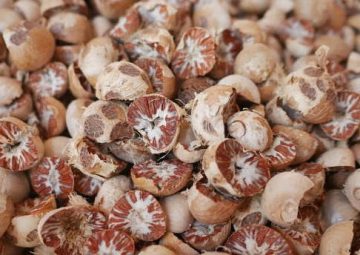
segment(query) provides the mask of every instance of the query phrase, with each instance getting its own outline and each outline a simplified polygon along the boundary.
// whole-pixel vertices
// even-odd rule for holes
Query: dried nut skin
[[[27,177],[25,173],[17,173],[7,169],[0,167],[0,193],[8,195],[11,200],[15,203],[18,203],[22,201],[29,196],[30,190],[30,185]]]
[[[266,45],[257,43],[252,45],[246,46],[237,56],[235,62],[234,70],[235,74],[243,75],[251,80],[255,83],[259,83],[265,81],[269,77],[271,73],[274,69],[276,65],[276,58],[274,53],[271,48],[267,47]]]
[[[354,235],[353,230],[353,221],[344,221],[336,224],[328,228],[324,233],[321,239],[320,247],[319,252],[320,255],[339,255],[337,254],[346,255],[350,255],[351,243]]]
[[[293,160],[291,164],[294,165],[304,162],[308,160],[313,156],[316,151],[318,144],[318,143],[317,139],[312,136],[308,133],[304,131],[297,129],[294,128],[277,125],[273,127],[273,132],[275,132],[286,135],[295,145],[296,149],[296,156],[294,160]]]
[[[246,150],[257,151],[263,151],[271,145],[273,141],[273,136],[271,128],[266,119],[258,114],[248,111],[241,111],[234,114],[228,119],[227,124],[227,128],[230,136],[236,139]]]
[[[225,138],[225,123],[228,119],[237,109],[236,102],[235,104],[236,96],[235,89],[228,86],[222,86],[216,85],[207,89],[196,95],[192,105],[191,116],[191,123],[195,136],[206,144],[220,140]]]
[[[297,218],[300,201],[303,197],[306,191],[310,189],[314,186],[313,182],[307,177],[299,173],[293,172],[284,172],[276,175],[269,180],[265,187],[264,191],[262,195],[261,203],[262,211],[265,215],[271,222],[280,226],[285,227],[292,225]],[[285,183],[288,185],[283,185]]]
[[[0,118],[0,167],[3,167],[12,171],[22,171],[27,170],[31,168],[37,164],[42,157],[44,153],[44,146],[38,134],[38,130],[26,124],[20,120],[12,117]]]
[[[344,193],[351,204],[355,209],[360,210],[360,185],[357,183],[359,183],[360,175],[360,170],[357,170],[355,171],[349,175],[344,185]]]
[[[12,103],[16,98],[20,97],[23,92],[20,82],[14,79],[7,77],[0,77],[0,89],[2,92],[0,96],[0,106],[4,106]]]
[[[265,158],[254,152],[245,150],[236,140],[230,139],[227,139],[210,145],[205,152],[202,163],[205,174],[213,186],[220,191],[237,197],[250,196],[256,195],[262,191],[270,177],[270,168]]]
[[[64,153],[65,149],[68,144],[70,140],[70,138],[69,137],[61,136],[55,136],[44,141],[44,145],[45,151],[44,156],[53,157],[53,156],[58,157],[64,157]]]
[[[131,139],[126,139],[119,141],[114,142],[108,145],[108,147],[110,151],[115,157],[119,159],[130,163],[135,164],[141,163],[153,158],[153,156],[151,153],[149,149],[141,138],[133,138]]]
[[[144,95],[152,92],[152,88],[151,83],[146,73],[142,69],[135,65],[129,62],[125,61],[118,62],[114,62],[105,67],[104,71],[100,74],[97,80],[96,91],[96,95],[99,99],[104,100],[133,100]]]
[[[35,70],[43,66],[49,62],[53,55],[55,48],[55,41],[51,33],[45,28],[40,25],[33,22],[26,21],[5,30],[3,36],[7,47],[9,51],[11,61],[13,62],[18,69],[27,70]]]

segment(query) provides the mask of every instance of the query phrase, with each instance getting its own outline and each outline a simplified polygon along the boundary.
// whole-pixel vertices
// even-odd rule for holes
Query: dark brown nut
[[[124,104],[115,102],[98,100],[90,104],[84,111],[81,118],[82,118],[83,124],[80,128],[82,128],[84,135],[98,143],[108,143],[117,140],[127,139],[131,138],[134,134],[133,129],[128,125],[127,120],[127,106]]]
[[[34,72],[29,75],[27,82],[28,87],[32,90],[35,96],[51,96],[59,98],[65,94],[67,90],[68,86],[68,75],[66,66],[60,62],[51,62],[44,67],[40,70]]]
[[[235,139],[226,139],[218,142],[213,142],[206,150],[202,162],[202,167],[210,183],[218,190],[236,197],[244,197],[253,196],[261,192],[270,178],[270,167],[266,159],[254,152],[245,150]]]
[[[71,137],[75,138],[75,137],[83,135],[82,130],[83,121],[82,116],[85,109],[93,102],[89,99],[74,99],[68,106],[66,110],[66,123],[67,129]]]
[[[66,122],[65,121],[65,115],[66,111],[65,107],[62,102],[52,97],[47,96],[43,97],[36,98],[35,103],[36,110],[40,121],[41,126],[45,132],[47,137],[57,136],[62,133],[65,129]]]
[[[26,20],[30,21],[34,21],[38,20],[41,16],[40,9],[40,5],[37,1],[33,0],[19,0],[14,3],[14,9],[22,15]]]
[[[255,151],[263,151],[270,147],[273,141],[273,134],[270,126],[266,119],[260,115],[256,113],[249,111],[241,111],[232,115],[227,121],[227,129],[230,136],[236,139],[246,150]]]
[[[215,84],[215,81],[210,78],[206,77],[197,77],[193,78],[190,78],[185,80],[180,84],[178,92],[176,101],[178,101],[181,105],[185,105],[191,102],[195,97],[195,95]]]
[[[78,44],[85,43],[90,40],[93,36],[93,29],[91,24],[87,17],[83,15],[71,12],[60,12],[50,17],[46,26],[53,35],[55,39],[67,43],[74,44]]]
[[[140,57],[144,57],[157,58],[169,63],[173,57],[175,46],[172,35],[164,28],[149,27],[144,29],[139,30],[128,38],[125,43],[124,46],[131,59],[136,59]]]
[[[5,117],[10,116],[18,118],[24,121],[28,119],[29,114],[32,112],[33,108],[33,101],[31,95],[27,93],[23,93],[23,94],[14,100],[10,103],[6,105],[0,106],[0,117]]]
[[[118,62],[114,62],[106,66],[103,72],[99,76],[97,80],[96,91],[96,95],[98,99],[105,100],[133,100],[146,94],[151,93],[153,89],[149,78],[145,72],[139,67],[127,61],[122,61]]]
[[[194,6],[193,19],[194,26],[199,27],[203,27],[207,29],[212,35],[216,35],[225,29],[231,27],[231,17],[224,5],[223,6],[219,0],[207,1],[209,0],[201,0],[196,2]],[[216,13],[216,15],[212,14]]]
[[[155,92],[165,96],[171,99],[174,97],[177,89],[176,84],[176,80],[174,75],[171,70],[164,62],[159,59],[153,58],[140,58],[134,62],[137,65],[145,71],[148,75],[153,86]]]
[[[68,159],[69,164],[79,170],[84,174],[93,178],[99,179],[100,181],[104,181],[104,180],[116,175],[123,170],[124,170],[127,164],[120,160],[115,159],[112,155],[101,151],[99,147],[93,142],[89,139],[85,137],[75,137],[77,138],[72,138],[67,147],[65,152]]]
[[[96,83],[99,76],[103,71],[109,64],[119,60],[120,54],[118,49],[109,37],[98,37],[93,39],[89,42],[82,48],[78,58],[78,64],[82,72],[91,85],[95,88]]]
[[[130,163],[135,164],[141,163],[148,160],[153,158],[153,156],[150,151],[149,149],[141,138],[133,138],[129,139],[126,139],[114,142],[109,144],[108,147],[111,153],[117,158]]]
[[[59,12],[66,11],[70,11],[81,14],[86,15],[88,14],[88,9],[86,4],[84,0],[44,0],[46,1],[41,1],[41,12],[42,16],[48,18],[55,14]]]
[[[73,96],[77,98],[90,98],[94,97],[95,92],[93,87],[85,77],[83,73],[79,67],[77,61],[73,63],[68,67],[69,87],[69,89]]]
[[[286,135],[295,145],[296,149],[296,156],[294,160],[291,164],[294,165],[304,162],[310,159],[314,154],[316,150],[318,145],[318,141],[312,136],[308,133],[304,131],[297,129],[294,128],[277,125],[273,127],[273,132],[275,132]]]
[[[21,15],[14,10],[9,8],[2,8],[1,6],[0,11],[0,18],[1,16],[0,23],[0,32],[2,32],[6,29],[19,23],[22,19]]]
[[[78,60],[78,56],[82,47],[81,45],[58,45],[60,46],[56,46],[56,47],[54,55],[54,61],[59,61],[63,63],[68,66],[70,66],[70,65]]]
[[[107,0],[94,0],[95,8],[104,16],[111,19],[115,19],[117,18],[125,12],[127,8],[134,4],[135,0],[123,0],[119,1]]]
[[[277,60],[275,53],[272,49],[267,46],[263,44],[256,43],[256,44],[245,46],[243,50],[238,54],[235,61],[234,72],[237,74],[243,75],[251,80],[255,83],[260,83],[265,81],[270,75],[276,66]]]
[[[50,32],[44,27],[39,24],[32,22],[25,21],[20,23],[5,30],[3,34],[4,39],[7,47],[9,51],[9,55],[12,62],[18,69],[22,70],[26,70],[30,71],[35,70],[43,66],[49,62],[53,55],[55,50],[55,42],[54,38]]]

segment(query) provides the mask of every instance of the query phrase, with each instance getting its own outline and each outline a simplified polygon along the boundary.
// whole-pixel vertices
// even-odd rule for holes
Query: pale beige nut
[[[150,81],[146,73],[142,69],[135,65],[129,62],[124,61],[110,63],[99,76],[97,80],[96,91],[96,95],[99,99],[104,100],[133,100],[139,97],[152,92],[152,86]]]
[[[328,0],[313,1],[309,0],[295,0],[294,3],[294,9],[295,15],[299,18],[311,21],[315,27],[320,27],[324,25],[328,20],[331,14],[332,7],[331,4],[332,1]]]
[[[69,89],[72,95],[77,98],[90,98],[94,97],[94,89],[90,82],[85,78],[84,74],[79,67],[78,63],[76,60],[75,62],[71,64],[68,68],[69,85]]]
[[[352,51],[354,52],[351,52],[348,58],[347,63],[347,67],[346,65],[347,70],[348,70],[355,73],[360,73],[360,54],[356,52]]]
[[[112,22],[111,24],[110,20],[103,16],[99,15],[98,15],[93,18],[92,18],[91,22],[93,27],[95,36],[98,37],[104,36],[109,32],[112,27]]]
[[[159,244],[160,244],[174,251],[178,255],[199,255],[199,253],[189,245],[181,240],[181,239],[177,237],[177,236],[170,232],[168,232],[160,239]]]
[[[322,236],[319,251],[319,255],[350,255],[350,249],[354,234],[353,231],[353,221],[343,221],[332,226],[327,229]]]
[[[70,138],[65,136],[54,136],[44,141],[44,145],[45,151],[44,156],[47,157],[60,157],[58,158],[64,157],[64,155],[65,149],[70,141]]]
[[[176,255],[176,253],[169,249],[164,246],[160,245],[151,245],[145,248],[140,251],[139,255],[151,255],[155,254],[160,255]]]
[[[267,35],[266,33],[257,22],[249,19],[236,19],[233,21],[232,28],[237,30],[240,31],[243,36],[243,42],[244,46],[253,45],[251,44],[260,43],[266,43]]]
[[[1,193],[0,196],[0,215],[2,222],[0,229],[0,237],[2,237],[6,231],[9,226],[11,222],[11,220],[15,213],[14,203],[13,202],[8,195]]]
[[[29,196],[30,192],[30,185],[27,177],[25,173],[15,173],[11,171],[4,168],[0,167],[0,192],[1,194],[5,194],[15,203],[21,202],[22,201]]]
[[[37,1],[31,0],[20,0],[13,4],[16,11],[20,13],[26,20],[30,21],[34,21],[38,20],[41,16],[40,9],[40,5]]]
[[[338,147],[327,150],[323,153],[317,158],[316,162],[322,164],[323,166],[327,168],[336,167],[350,167],[354,168],[355,166],[355,157],[351,149],[347,148]]]
[[[1,7],[0,10],[0,18],[1,16],[0,23],[0,32],[2,32],[9,27],[10,27],[17,24],[18,23],[22,20],[22,18],[20,14],[14,10],[10,8],[5,8]]]
[[[6,77],[0,77],[0,91],[3,91],[0,95],[0,106],[10,105],[13,101],[22,95],[23,91],[22,87],[20,82],[15,79],[10,78]]]
[[[93,101],[89,99],[74,99],[68,106],[66,110],[66,123],[67,129],[70,134],[71,137],[81,136],[83,134],[82,131],[83,129],[79,127],[82,127],[83,120],[82,119],[82,115],[85,110]]]
[[[335,61],[340,62],[346,59],[350,53],[351,52],[351,48],[346,42],[343,38],[338,35],[322,35],[318,37],[317,37],[314,43],[314,45],[316,48],[321,46],[322,45],[329,47],[329,49],[328,58]]]
[[[344,193],[349,201],[353,207],[359,211],[360,209],[360,187],[359,183],[360,177],[360,172],[359,170],[355,170],[354,172],[349,175],[344,185]]]
[[[82,47],[82,45],[57,45],[55,51],[54,55],[54,59],[55,61],[59,61],[63,63],[68,66],[70,66],[70,65],[78,60],[78,56]]]
[[[108,18],[113,19],[117,18],[125,12],[127,8],[128,8],[136,1],[132,0],[124,0],[120,1],[106,0],[94,0],[95,8],[104,16]]]
[[[71,11],[85,15],[89,14],[88,13],[88,9],[86,4],[84,0],[47,0],[45,1],[41,1],[41,12],[42,16],[48,18],[55,14],[59,12],[66,11]]]

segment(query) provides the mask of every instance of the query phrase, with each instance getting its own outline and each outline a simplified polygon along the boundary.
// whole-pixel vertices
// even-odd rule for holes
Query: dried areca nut
[[[109,37],[96,37],[87,43],[81,50],[78,59],[78,63],[79,67],[87,80],[94,88],[100,75],[104,72],[105,67],[119,59],[120,54],[119,50]]]
[[[213,1],[205,0],[201,0],[196,2],[194,6],[193,17],[193,22],[195,27],[202,27],[208,30],[212,34],[214,35],[219,33],[225,29],[231,26],[231,17],[225,6],[218,0],[211,0]],[[212,14],[216,13],[216,15]]]
[[[111,211],[118,199],[119,199],[128,191],[132,188],[131,180],[127,176],[121,175],[119,175],[111,178],[105,181],[101,186],[98,191],[94,201],[94,205],[107,215],[109,215]]]
[[[351,52],[347,61],[346,69],[350,71],[350,72],[359,73],[360,73],[360,67],[359,69],[360,59],[360,54],[354,51],[352,52]]]
[[[37,1],[31,0],[21,0],[14,3],[14,9],[24,17],[25,17],[26,20],[30,21],[34,21],[38,20],[41,16],[40,9],[40,5]]]
[[[275,133],[274,136],[273,142],[269,149],[268,149],[262,153],[262,154],[268,161],[271,167],[271,170],[275,170],[276,171],[282,170],[289,166],[295,158],[296,156],[296,147],[295,143],[284,134],[279,133]]]
[[[240,255],[243,254],[256,254],[260,252],[263,254],[281,254],[294,255],[293,249],[288,241],[278,232],[271,228],[261,225],[249,225],[241,228],[237,231],[231,234],[231,235],[225,243],[225,247],[229,248],[232,254]]]
[[[51,157],[57,157],[61,158],[64,157],[64,152],[67,145],[70,141],[70,139],[69,137],[61,136],[55,136],[44,141],[45,152],[44,156]]]
[[[258,22],[258,24],[265,32],[269,33],[273,33],[285,22],[286,18],[286,13],[280,8],[274,7],[276,8],[272,7],[266,11],[262,17]],[[269,38],[275,38],[271,35],[267,38],[269,41]],[[270,39],[272,44],[273,40],[271,39]]]
[[[306,192],[312,188],[314,184],[311,179],[299,173],[291,171],[293,172],[283,172],[276,175],[271,178],[266,185],[263,193],[261,201],[262,213],[273,223],[283,227],[291,226],[296,221],[300,202]]]
[[[6,62],[1,62],[0,65],[0,76],[5,77],[9,77],[11,76],[11,72],[10,67]],[[1,46],[2,48],[1,43],[2,37],[0,37],[0,61],[1,59]],[[5,45],[4,46],[5,48]]]
[[[284,109],[284,107],[283,102],[281,98],[277,96],[276,96],[270,100],[265,106],[266,116],[270,124],[275,125],[281,125],[293,127],[301,130],[305,130],[309,129],[309,125],[308,125],[304,122],[301,120],[294,120],[290,118],[288,114]]]
[[[0,194],[5,194],[15,203],[22,201],[29,196],[30,190],[30,185],[27,177],[25,173],[15,173],[11,171],[4,168],[0,167]]]
[[[270,177],[270,168],[265,158],[254,152],[245,150],[240,143],[232,139],[226,139],[219,142],[216,142],[210,145],[205,152],[202,163],[202,166],[209,181],[215,188],[221,191],[237,197],[252,196],[261,193]]]
[[[136,7],[140,15],[141,19],[145,26],[153,26],[157,27],[164,28],[170,31],[174,31],[177,25],[178,20],[178,11],[176,7],[169,2],[162,0],[155,0],[151,1],[146,1],[139,4]]]
[[[105,254],[109,252],[114,255],[131,255],[135,254],[135,243],[133,239],[127,234],[123,232],[111,229],[106,229],[108,230],[103,230],[95,233],[91,236],[90,236],[85,245],[85,254]]]
[[[136,59],[142,57],[156,58],[168,63],[171,61],[175,48],[175,44],[172,36],[167,30],[163,28],[151,27],[147,27],[138,31],[129,37],[126,41],[124,45],[126,51],[129,55],[131,59]]]
[[[234,70],[235,74],[239,74],[245,76],[251,80],[255,83],[260,83],[265,81],[270,75],[276,66],[277,60],[276,56],[273,50],[264,44],[256,43],[256,44],[245,46],[243,50],[238,54],[235,61]]]
[[[29,126],[20,120],[12,117],[6,117],[0,119],[0,166],[15,172],[27,170],[35,166],[39,162],[42,157],[44,153],[44,146],[36,128]]]
[[[37,246],[41,244],[38,236],[37,227],[40,220],[42,216],[52,210],[56,210],[56,201],[54,196],[50,196],[42,198],[37,198],[25,200],[24,202],[16,206],[16,215],[12,218],[11,223],[7,231],[7,236],[11,242],[17,246],[24,247],[33,247]]]
[[[53,58],[54,56],[54,61],[58,61],[63,63],[68,66],[69,66],[78,60],[78,56],[82,47],[84,46],[80,45],[57,45],[55,51]]]
[[[292,226],[284,228],[275,226],[278,231],[283,234],[288,241],[292,243],[295,249],[298,254],[307,255],[312,255],[318,247],[320,245],[321,233],[319,218],[319,210],[312,206],[307,206],[300,209],[298,215],[298,219]]]
[[[288,75],[285,80],[285,85],[280,89],[279,94],[283,104],[283,108],[292,119],[299,119],[309,123],[317,124],[326,122],[332,119],[335,111],[334,101],[335,97],[335,89],[334,84],[329,75],[324,69],[318,66],[308,66],[293,72]]]
[[[2,237],[8,228],[14,215],[15,211],[13,202],[10,197],[5,194],[1,193],[0,194],[0,211],[1,223],[2,223],[0,227],[0,237]]]
[[[160,239],[159,244],[164,246],[169,249],[175,252],[176,252],[177,255],[199,255],[199,253],[194,249],[190,246],[177,237],[177,236],[170,232],[168,232]]]
[[[95,178],[88,176],[84,174],[78,170],[74,169],[73,171],[74,179],[74,189],[76,192],[81,194],[85,196],[95,196],[98,192],[103,183],[103,182]]]
[[[116,140],[128,139],[133,136],[133,130],[127,123],[127,107],[125,104],[116,102],[98,100],[90,104],[84,111],[82,115],[83,124],[82,126],[84,135],[98,143],[105,143],[112,142]]]
[[[244,76],[236,74],[232,74],[225,77],[218,81],[217,85],[224,85],[232,87],[235,89],[239,100],[244,101],[248,101],[252,103],[259,104],[261,102],[259,90],[257,86],[251,80]]]
[[[85,43],[90,40],[93,36],[93,30],[92,26],[90,22],[86,16],[68,11],[69,12],[60,12],[50,17],[46,26],[53,35],[55,39],[67,43],[74,44],[78,44]]]
[[[166,97],[156,94],[150,94],[138,98],[130,104],[127,116],[129,125],[141,134],[144,141],[147,145],[152,153],[156,154],[166,152],[170,150],[175,146],[180,130],[180,123],[182,115],[182,109],[177,105]]]
[[[261,211],[261,197],[259,196],[254,196],[249,200],[245,202],[239,207],[235,213],[233,218],[232,219],[232,225],[235,231],[239,230],[243,227],[249,225],[258,224],[265,225],[267,222],[267,220]]]
[[[88,9],[86,4],[84,0],[48,0],[46,1],[41,1],[41,12],[42,16],[48,18],[55,14],[59,12],[66,11],[70,11],[81,14],[86,15],[88,14]]]
[[[255,20],[245,19],[235,19],[232,24],[232,28],[237,30],[241,33],[244,46],[248,46],[257,43],[266,43],[267,37],[267,36],[266,32],[262,30],[261,26]]]
[[[334,140],[347,140],[356,132],[359,127],[360,121],[360,95],[357,93],[349,91],[340,91],[337,95],[335,105],[336,109],[336,113],[329,122],[321,124],[321,128],[325,134]]]
[[[69,64],[71,65],[68,68],[69,89],[72,95],[77,98],[90,98],[94,97],[95,91],[93,85],[89,82],[80,68],[77,60],[74,60],[74,62]]]
[[[63,63],[59,62],[51,62],[41,69],[30,74],[27,83],[28,86],[33,92],[36,96],[51,96],[59,98],[64,95],[68,87],[68,78],[67,67]]]
[[[359,164],[360,160],[360,143],[355,143],[357,144],[354,144],[351,148],[352,151],[354,156],[357,163]]]
[[[174,233],[181,233],[187,230],[193,222],[193,218],[190,212],[188,204],[186,195],[178,193],[173,195],[163,198],[160,203],[166,215],[167,223],[167,231]]]
[[[260,116],[265,118],[266,116],[265,106],[262,104],[257,104],[250,106],[249,110],[252,112],[256,113],[256,114],[260,115]]]
[[[238,110],[236,103],[236,92],[234,88],[228,86],[214,85],[196,95],[192,105],[191,116],[191,123],[195,136],[200,140],[206,144],[226,138],[225,137],[225,124],[229,117]]]
[[[350,220],[355,220],[358,216],[358,211],[352,206],[342,190],[337,189],[335,190],[330,190],[325,193],[325,197],[322,206],[322,226],[324,230],[331,226],[339,222]]]
[[[331,226],[326,230],[322,236],[319,251],[319,255],[336,255],[341,254],[346,255],[350,255],[350,250],[353,239],[354,234],[353,229],[354,224],[353,221],[344,221],[335,224]]]
[[[185,80],[180,84],[177,96],[177,99],[174,101],[178,101],[182,104],[180,105],[185,105],[189,103],[194,99],[196,94],[199,93],[215,84],[215,81],[210,78],[206,77],[193,77],[195,78],[190,78]]]
[[[15,25],[23,20],[23,18],[17,11],[9,7],[0,7],[0,14],[1,18],[0,23],[0,31],[2,32],[6,29],[10,27]]]
[[[95,37],[99,37],[104,36],[109,32],[113,25],[112,24],[110,21],[110,20],[103,16],[99,15],[96,15],[98,16],[94,16],[91,20],[91,23],[94,30]]]
[[[84,246],[88,238],[96,232],[106,229],[106,217],[98,210],[88,206],[67,206],[51,211],[43,216],[38,225],[38,232],[41,243],[42,243],[48,247],[54,248],[56,254],[72,254],[76,255],[83,254]]]
[[[35,104],[36,110],[40,120],[41,127],[44,129],[47,136],[48,137],[56,136],[60,134],[65,130],[66,124],[65,116],[66,112],[66,109],[62,102],[58,100],[53,97],[47,96],[43,96],[45,97],[40,97],[35,100]]]
[[[190,120],[188,118],[184,118],[181,122],[180,131],[178,139],[176,144],[173,149],[174,156],[183,162],[188,163],[193,163],[197,162],[201,160],[205,151],[204,145],[202,147],[201,141],[197,140],[191,126]]]
[[[100,12],[100,14],[110,19],[115,19],[117,18],[125,12],[130,6],[134,4],[135,0],[124,0],[120,1],[106,0],[94,0],[94,4],[96,9]]]
[[[182,161],[175,159],[164,160],[160,162],[156,162],[151,159],[142,163],[134,165],[131,170],[131,178],[136,188],[147,191],[157,196],[166,196],[174,194],[180,190],[185,187],[190,180],[192,176],[192,164],[183,163]]]
[[[315,155],[318,155],[322,153],[335,147],[335,145],[336,141],[333,140],[325,134],[319,126],[315,126],[312,130],[310,134],[318,140],[318,147],[316,151]]]
[[[210,72],[215,65],[216,61],[215,41],[206,29],[198,27],[191,27],[184,32],[178,44],[171,62],[172,68],[176,76],[181,79],[186,79],[198,76],[203,76]]]
[[[69,164],[79,170],[84,174],[89,176],[103,181],[104,180],[118,174],[120,172],[125,168],[127,164],[123,161],[115,159],[112,155],[102,151],[96,144],[89,139],[84,137],[78,137],[72,139],[69,144],[66,152],[68,159]]]
[[[96,95],[98,99],[105,100],[133,100],[144,95],[153,92],[152,86],[150,80],[145,72],[139,67],[127,61],[121,61],[119,62],[114,62],[105,67],[102,73],[98,76],[97,80],[96,89]]]
[[[198,221],[207,224],[216,224],[223,223],[229,220],[234,214],[237,209],[241,203],[241,201],[232,200],[227,198],[216,191],[204,177],[199,180],[195,182],[188,192],[187,196],[189,209],[194,218]]]
[[[71,102],[68,106],[66,110],[66,123],[67,129],[71,137],[75,137],[83,135],[81,127],[83,122],[82,117],[83,113],[88,106],[93,102],[89,99],[85,99],[79,98],[81,99],[76,99]]]
[[[53,194],[59,199],[66,199],[70,193],[72,193],[74,189],[74,177],[71,168],[64,159],[56,157],[44,157],[37,166],[30,171],[30,178],[32,187],[37,194],[42,197],[47,196]]]
[[[351,204],[355,209],[360,210],[360,187],[359,183],[360,177],[360,170],[358,169],[350,174],[347,178],[347,179],[344,185],[344,193]]]
[[[164,235],[166,230],[166,216],[158,201],[150,193],[143,191],[135,190],[125,193],[115,204],[108,218],[108,227],[111,229],[118,229],[130,233],[134,238],[145,241],[153,241],[158,239]]]
[[[322,165],[323,167],[328,168],[350,167],[353,168],[355,167],[355,157],[351,149],[347,148],[337,147],[328,150],[323,153],[317,158],[316,162]]]
[[[294,3],[294,9],[295,15],[297,18],[311,21],[314,26],[316,27],[320,27],[324,25],[328,20],[330,16],[332,8],[331,3],[331,1],[327,0],[323,0],[314,2],[310,0],[304,0],[306,1],[299,0],[295,0]]]
[[[138,255],[154,255],[152,254],[161,255],[175,255],[178,254],[169,249],[164,246],[160,245],[150,245],[140,251]]]
[[[15,100],[20,97],[23,93],[23,90],[20,82],[15,79],[7,77],[2,76],[1,78],[0,76],[0,89],[2,92],[0,96],[0,106],[5,106],[11,104]]]
[[[20,97],[15,99],[12,103],[8,104],[9,105],[0,106],[0,117],[5,117],[10,116],[21,119],[22,120],[27,120],[29,116],[33,109],[33,101],[31,95],[28,93],[23,93]]]
[[[295,128],[278,125],[277,125],[273,127],[273,132],[281,134],[283,134],[289,138],[295,145],[296,151],[296,156],[294,160],[292,161],[291,165],[295,165],[304,162],[308,160],[313,156],[316,151],[318,145],[318,141],[312,136],[308,133],[304,131]]]
[[[209,250],[207,251],[213,250],[217,247],[223,244],[229,235],[231,231],[231,224],[230,222],[219,224],[206,224],[195,221],[188,230],[183,233],[182,237],[186,243],[190,244],[193,247],[199,250]]]
[[[326,46],[329,48],[328,59],[333,60],[337,62],[341,62],[347,58],[351,51],[351,49],[347,44],[343,38],[338,35],[334,34],[335,35],[321,35],[317,37],[314,43],[314,47],[316,48],[322,46]]]
[[[141,22],[140,15],[136,8],[129,8],[126,13],[122,16],[120,16],[117,22],[113,28],[109,31],[109,35],[113,38],[120,41],[124,41],[125,40],[139,29],[141,25]]]
[[[295,171],[302,174],[307,177],[312,181],[314,185],[312,188],[305,192],[301,202],[301,205],[306,205],[310,204],[320,198],[324,192],[325,176],[325,170],[321,164],[313,163],[303,163],[296,168]]]
[[[154,92],[158,93],[165,96],[169,98],[173,98],[177,90],[175,77],[171,70],[162,60],[154,58],[140,58],[135,61],[135,64],[145,71],[150,79],[151,83],[154,88]]]
[[[329,60],[326,66],[329,74],[335,85],[335,89],[338,91],[345,90],[348,86],[349,80],[348,73],[348,69],[345,69],[342,65],[335,61],[331,60]]]
[[[270,147],[273,142],[273,134],[270,126],[266,119],[260,115],[256,113],[249,111],[241,111],[232,115],[227,121],[227,128],[230,136],[236,139],[241,145],[245,150],[256,151],[263,151]]]
[[[51,33],[47,29],[41,25],[34,22],[24,21],[4,30],[3,35],[4,40],[9,51],[11,61],[18,69],[30,71],[38,69],[48,63],[52,57],[54,53],[55,47],[55,40]]]
[[[274,69],[270,75],[267,80],[260,84],[259,85],[258,87],[262,103],[263,102],[268,102],[275,97],[280,89],[284,82],[285,77],[286,77],[284,69],[281,65],[276,65]]]
[[[151,153],[149,149],[141,138],[131,138],[113,142],[108,145],[108,148],[113,155],[117,158],[130,163],[135,164],[141,163],[154,157]]]

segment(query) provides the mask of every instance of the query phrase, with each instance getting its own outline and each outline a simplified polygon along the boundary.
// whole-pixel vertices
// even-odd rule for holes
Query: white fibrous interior
[[[296,21],[292,23],[291,24],[289,28],[286,28],[286,31],[289,36],[290,37],[296,39],[296,38],[303,39],[308,38],[313,36],[313,33],[312,33],[305,28],[300,21]]]
[[[157,52],[154,48],[150,46],[148,42],[142,39],[136,39],[138,40],[133,40],[132,43],[134,44],[134,48],[133,50],[136,55],[143,57],[154,58],[158,58],[159,56],[159,52]]]
[[[167,104],[163,110],[162,107],[158,108],[156,112],[150,117],[140,112],[139,111],[139,116],[137,119],[137,124],[133,127],[145,136],[149,142],[157,145],[155,146],[160,148],[164,146],[162,139],[163,133],[160,127],[165,127],[167,124],[167,119],[175,118],[177,114],[176,111],[169,111],[170,104]]]
[[[207,64],[203,55],[202,51],[206,50],[206,46],[200,44],[196,39],[192,38],[189,36],[187,36],[184,41],[184,51],[186,51],[184,58],[184,64],[180,67],[180,71],[181,73],[188,69],[191,71],[192,76],[197,76],[197,69],[198,69],[203,66],[206,66]]]
[[[128,22],[127,17],[120,17],[117,24],[116,25],[114,29],[116,29],[120,30],[125,33],[126,31],[127,33],[127,27],[126,29],[127,22],[127,20]]]
[[[245,153],[245,154],[235,156],[233,164],[234,168],[234,178],[238,184],[242,187],[247,187],[248,185],[252,185],[259,181],[263,180],[265,183],[268,179],[264,175],[261,170],[257,165],[258,161],[257,160],[249,159],[255,155],[253,155],[249,153]]]
[[[259,245],[256,241],[257,237],[254,233],[247,232],[249,231],[245,232],[245,239],[243,244],[241,244],[237,242],[233,242],[232,245],[232,251],[234,254],[249,255],[254,255],[252,254],[261,255],[267,255],[271,246],[265,242]]]
[[[53,192],[57,195],[61,194],[62,192],[60,177],[59,171],[58,171],[57,167],[60,162],[60,159],[56,159],[54,163],[52,160],[46,160],[43,167],[44,167],[49,171],[46,173],[37,175],[37,183],[40,183],[39,187],[41,184],[45,184],[48,188],[49,186]]]
[[[134,192],[136,199],[134,203],[130,197],[126,195],[126,199],[132,209],[130,210],[125,223],[125,227],[129,229],[133,233],[144,235],[151,234],[153,225],[162,224],[157,218],[158,211],[154,210],[153,212],[149,212],[149,208],[154,201],[153,196],[148,196],[144,199],[141,198],[141,192]]]
[[[295,145],[280,136],[276,136],[271,147],[266,151],[263,153],[268,157],[272,157],[281,162],[287,160],[287,155],[283,153],[282,154],[282,150],[279,151],[279,146],[284,147],[286,147],[288,151],[291,155],[295,155],[296,151]]]
[[[39,112],[40,116],[40,122],[42,126],[43,127],[47,130],[49,128],[49,124],[51,120],[54,116],[54,109],[51,108],[53,107],[47,106],[43,106]]]
[[[315,234],[319,232],[314,226],[312,222],[311,222],[309,218],[305,218],[300,224],[300,226],[295,226],[298,227],[294,230],[290,229],[292,230],[287,231],[288,235],[293,239],[299,241],[300,243],[307,244],[309,243],[308,234]]]
[[[145,8],[139,8],[139,11],[142,17],[145,21],[145,22],[150,23],[161,24],[165,24],[165,23],[167,19],[167,14],[166,12],[162,12],[162,10],[161,6],[156,6],[150,10],[149,10]]]
[[[39,87],[40,85],[39,91],[48,91],[52,93],[50,94],[53,94],[61,90],[63,83],[64,85],[64,80],[59,76],[58,76],[56,72],[50,69],[49,69],[44,73],[42,73],[40,82],[39,83]]]
[[[156,176],[165,182],[174,177],[175,173],[176,169],[177,171],[177,166],[173,164],[164,161],[159,164],[155,163],[157,162],[152,162],[146,166],[148,166],[148,169],[153,169],[154,175],[153,177],[152,175],[152,179],[156,179]]]
[[[194,236],[203,237],[208,237],[210,235],[214,234],[215,230],[215,225],[209,224],[203,224],[199,222],[195,222],[192,229],[195,230],[193,234]]]
[[[107,244],[105,240],[103,240],[100,242],[99,249],[99,253],[97,254],[119,254],[119,252],[117,248],[116,249],[116,244],[114,244],[114,240],[113,239]],[[122,252],[121,254],[123,254]],[[129,254],[131,254],[130,252]]]

